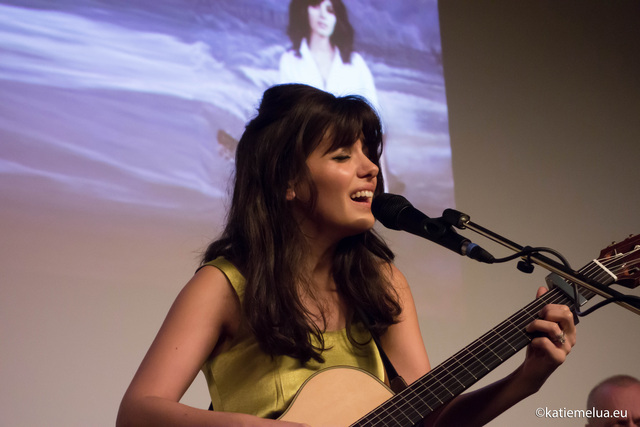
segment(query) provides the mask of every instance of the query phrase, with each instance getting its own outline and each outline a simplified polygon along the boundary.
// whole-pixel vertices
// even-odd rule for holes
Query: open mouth
[[[350,195],[350,197],[353,201],[363,203],[370,203],[373,197],[373,192],[371,191],[358,191]]]

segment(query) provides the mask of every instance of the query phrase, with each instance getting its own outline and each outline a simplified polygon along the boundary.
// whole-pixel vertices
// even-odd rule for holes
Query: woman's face
[[[336,23],[336,17],[333,8],[332,2],[329,0],[324,0],[317,4],[308,6],[308,12],[309,24],[312,35],[318,35],[324,37],[330,37],[334,31]]]
[[[312,235],[320,233],[327,237],[337,239],[363,232],[372,228],[375,220],[371,211],[371,203],[376,186],[379,169],[368,157],[359,139],[353,145],[326,152],[332,142],[326,138],[311,154],[306,161],[313,182],[317,191],[317,197],[314,212],[306,214],[301,226]],[[310,196],[303,186],[296,194],[299,200],[304,203],[309,201]]]

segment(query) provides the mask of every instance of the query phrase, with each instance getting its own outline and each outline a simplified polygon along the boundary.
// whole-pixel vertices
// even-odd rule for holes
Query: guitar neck
[[[520,350],[529,344],[533,337],[525,331],[525,327],[532,321],[538,318],[539,311],[547,304],[562,304],[572,306],[573,300],[558,288],[554,288],[536,299],[435,368],[352,425],[353,426],[393,426],[404,425],[413,426],[437,409],[471,386]],[[596,295],[588,291],[586,296],[583,289],[582,295],[588,299]]]

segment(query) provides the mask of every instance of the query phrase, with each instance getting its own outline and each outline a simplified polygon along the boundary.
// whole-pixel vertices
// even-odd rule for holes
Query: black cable
[[[631,303],[632,301],[640,303],[640,297],[632,295],[624,295],[626,296],[615,297],[611,297],[596,304],[588,309],[584,311],[580,311],[576,305],[574,312],[577,316],[583,317],[591,314],[598,309],[603,307],[611,303],[620,301],[625,302]]]
[[[493,263],[502,263],[507,262],[520,257],[526,256],[530,257],[530,256],[535,254],[544,252],[549,253],[557,257],[567,268],[571,269],[570,264],[562,254],[555,250],[551,248],[543,247],[534,247],[526,246],[519,252],[509,256],[502,258],[495,259]]]

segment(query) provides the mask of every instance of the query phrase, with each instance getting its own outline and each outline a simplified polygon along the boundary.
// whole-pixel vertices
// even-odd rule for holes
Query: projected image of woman
[[[282,83],[304,83],[337,95],[350,95],[355,94],[363,96],[377,109],[378,101],[373,77],[361,55],[353,51],[354,31],[349,21],[346,8],[341,0],[292,0],[289,7],[289,19],[288,34],[293,46],[282,55],[280,62],[280,78]]]

